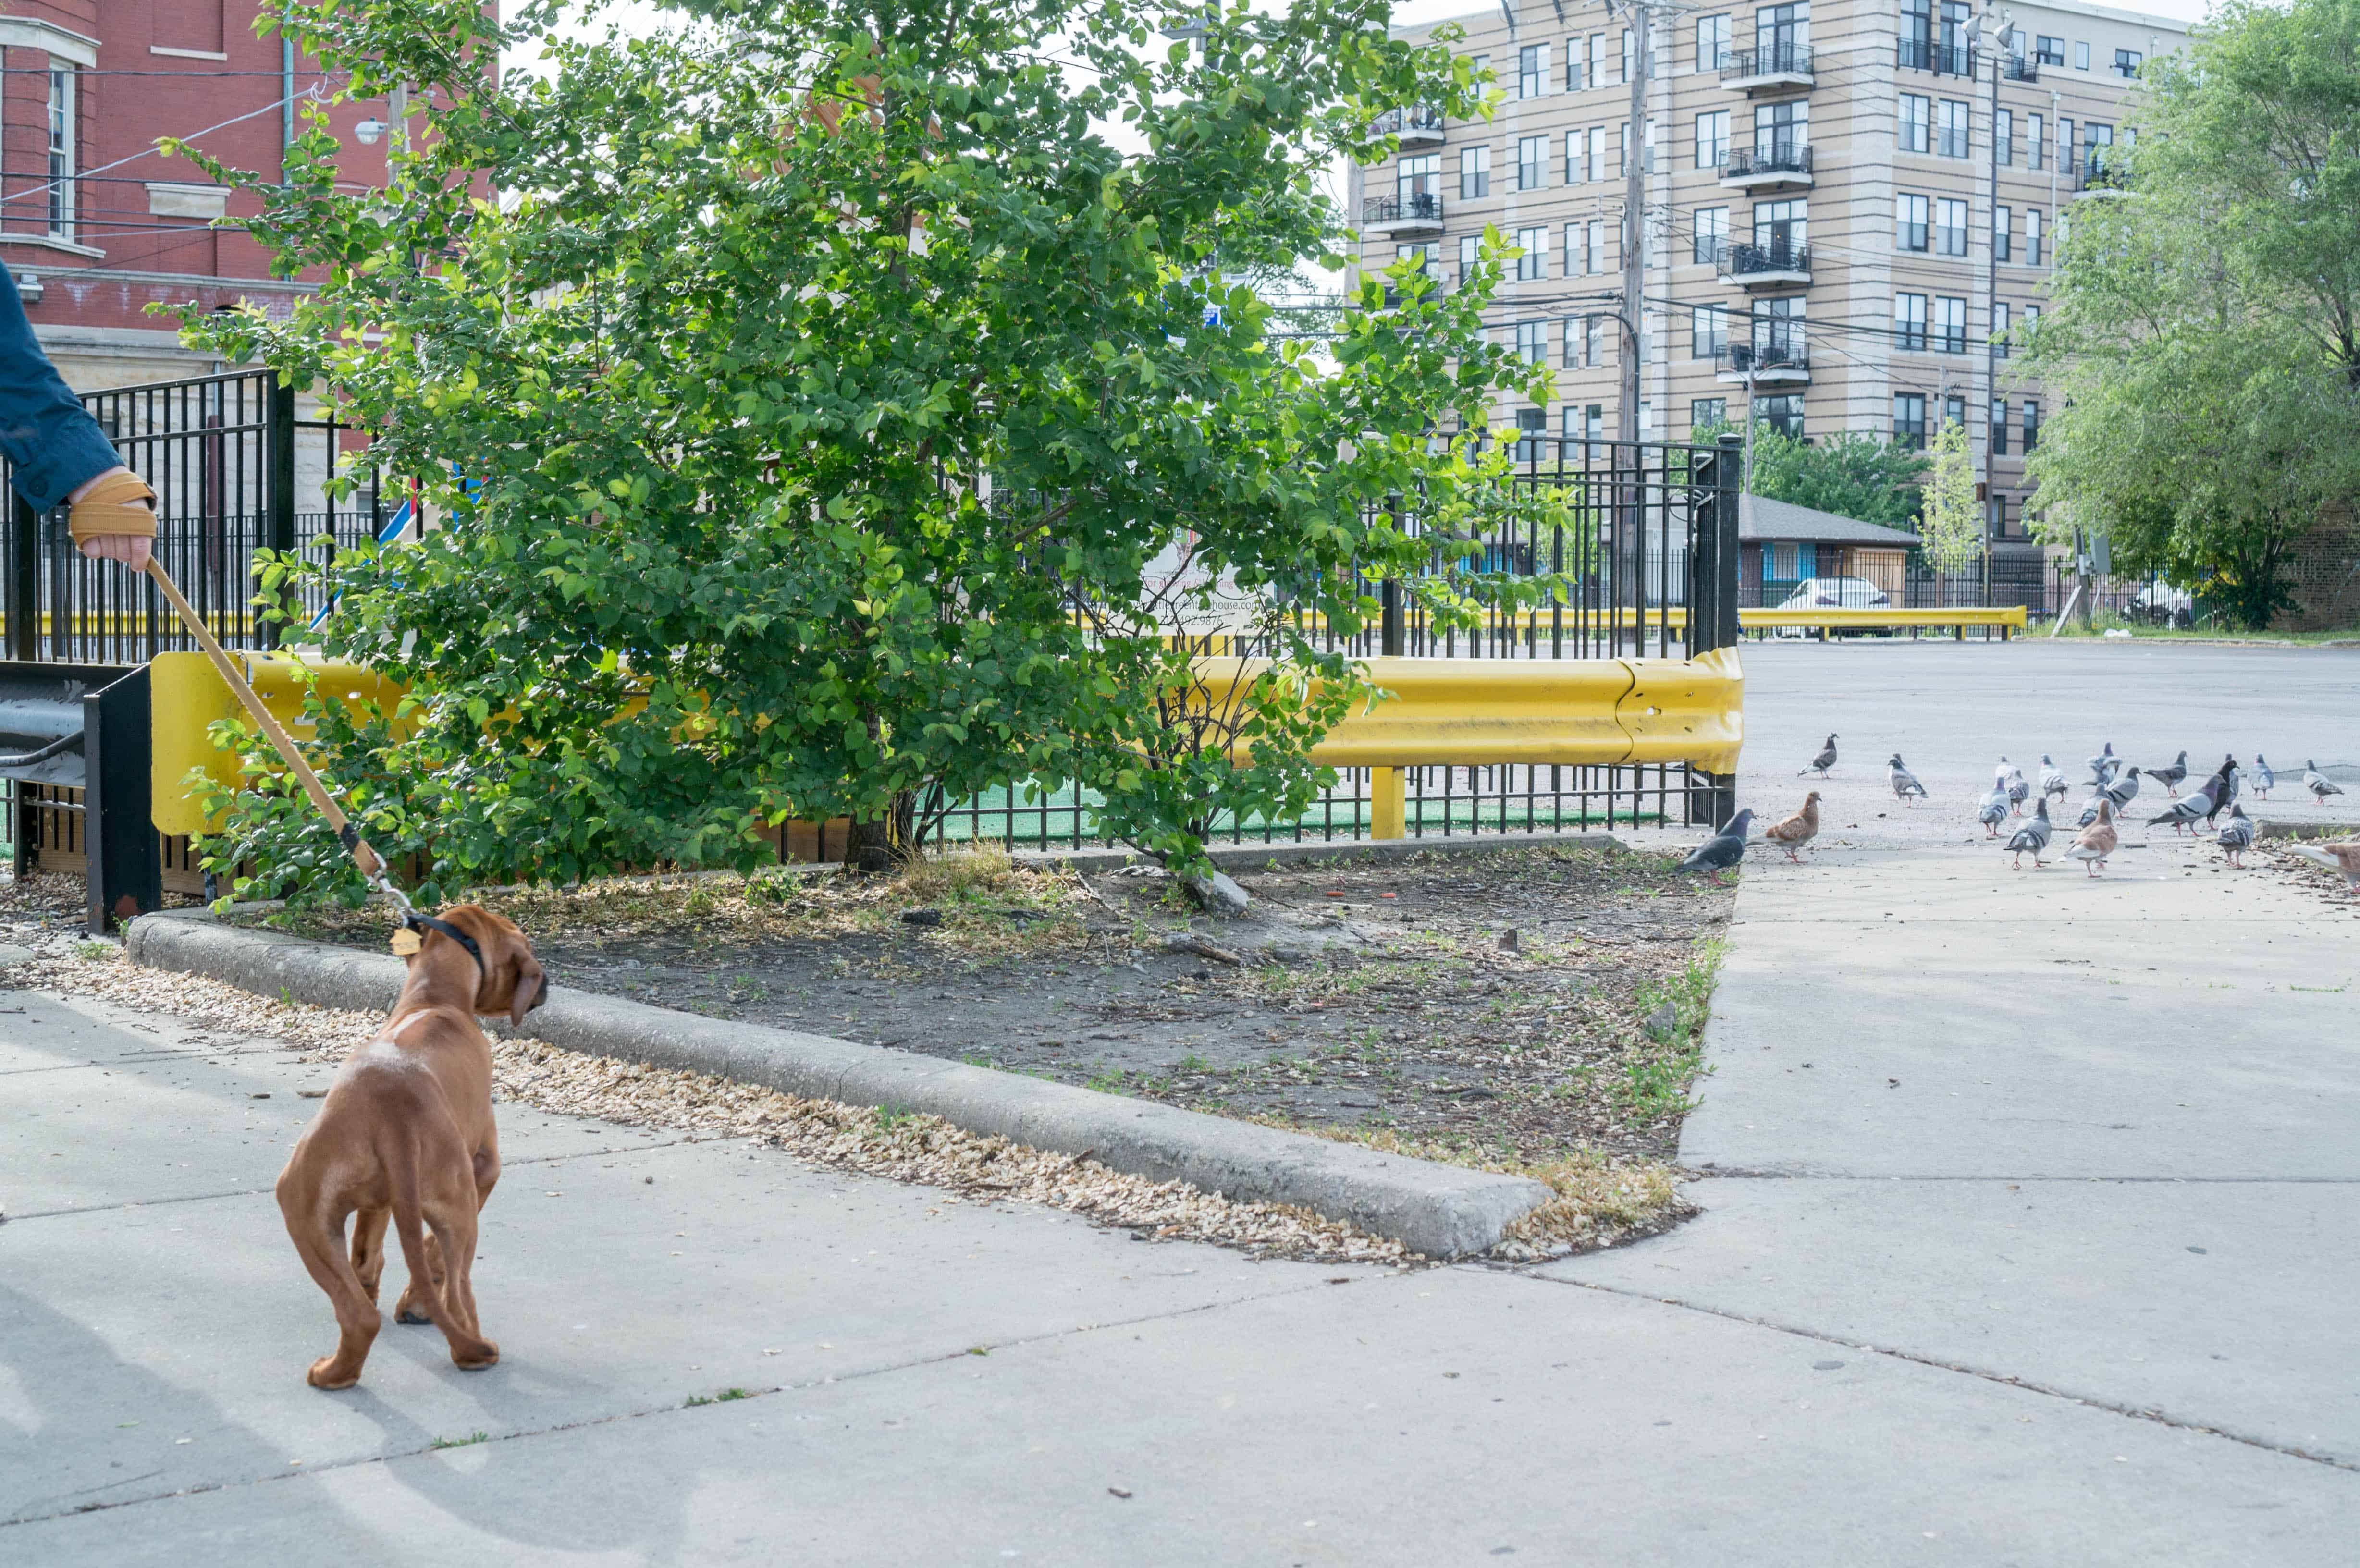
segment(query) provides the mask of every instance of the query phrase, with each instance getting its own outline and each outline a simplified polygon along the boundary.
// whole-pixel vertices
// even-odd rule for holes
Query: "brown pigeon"
[[[1789,860],[1800,864],[1798,850],[1813,839],[1819,831],[1820,792],[1810,791],[1798,811],[1765,829],[1764,836],[1785,850]]]
[[[2080,833],[2073,845],[2066,851],[2066,856],[2082,861],[2089,875],[2094,877],[2118,846],[2118,833],[2114,824],[2112,800],[2102,795],[2098,800],[2096,819]]]
[[[2298,855],[2329,869],[2340,871],[2345,880],[2348,893],[2360,897],[2360,838],[2348,838],[2314,844],[2296,844],[2291,846]]]

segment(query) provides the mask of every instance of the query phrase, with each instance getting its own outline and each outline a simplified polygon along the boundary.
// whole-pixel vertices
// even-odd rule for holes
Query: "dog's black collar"
[[[403,925],[411,930],[429,929],[438,931],[458,942],[476,963],[480,975],[487,973],[481,949],[476,941],[458,927],[438,918],[411,909],[404,913]]]

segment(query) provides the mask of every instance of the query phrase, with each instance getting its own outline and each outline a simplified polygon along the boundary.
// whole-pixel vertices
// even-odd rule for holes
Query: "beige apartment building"
[[[1631,8],[1583,0],[1506,0],[1452,19],[1467,35],[1455,48],[1489,65],[1506,97],[1490,124],[1403,113],[1398,158],[1357,173],[1364,266],[1415,256],[1454,283],[1490,224],[1524,249],[1488,316],[1495,338],[1555,368],[1556,405],[1500,410],[1501,421],[1557,435],[1613,439],[1621,427],[1625,147],[1639,145],[1645,195],[1639,425],[1643,439],[1677,441],[1721,419],[1742,427],[1748,405],[1767,424],[1811,437],[1854,430],[1919,441],[1951,419],[1967,428],[1994,539],[2024,539],[2024,452],[2038,441],[2045,399],[1991,339],[2035,324],[2043,307],[2059,229],[2077,201],[2109,199],[2107,148],[2136,140],[2139,67],[2185,38],[2172,21],[2097,5],[2021,4],[1976,11],[1960,0],[1795,0],[1772,5],[1651,7],[1653,47],[1639,136],[1630,136]],[[1439,22],[1396,30],[1410,40],[1430,37]]]

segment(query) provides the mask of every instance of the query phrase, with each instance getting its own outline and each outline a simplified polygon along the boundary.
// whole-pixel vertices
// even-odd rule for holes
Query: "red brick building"
[[[275,176],[306,95],[324,91],[320,71],[277,37],[257,38],[257,0],[9,0],[0,25],[0,260],[17,278],[37,333],[77,391],[206,373],[216,364],[180,347],[171,322],[145,313],[148,303],[193,301],[206,310],[246,300],[283,312],[304,285],[269,278],[263,250],[242,234],[211,227],[213,217],[239,215],[242,203],[190,161],[158,150],[158,137],[180,136],[235,167]],[[387,104],[341,105],[331,112],[354,182],[382,183],[390,137],[365,146],[356,132],[363,120],[388,118]]]

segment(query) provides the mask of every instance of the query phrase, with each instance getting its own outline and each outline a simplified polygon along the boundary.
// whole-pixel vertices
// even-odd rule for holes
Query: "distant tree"
[[[1894,528],[1912,528],[1919,503],[1917,485],[1927,465],[1923,455],[1875,434],[1844,431],[1816,441],[1788,437],[1765,425],[1757,425],[1754,435],[1752,494]],[[1693,440],[1710,441],[1724,426],[1699,429]]]
[[[1960,572],[1981,558],[1983,550],[1983,528],[1976,500],[1972,464],[1966,430],[1956,421],[1946,421],[1931,444],[1928,479],[1925,486],[1918,530],[1926,561],[1941,572]]]
[[[2232,0],[2193,33],[2184,54],[2148,61],[2139,144],[2114,154],[2129,196],[2077,203],[2060,252],[2054,305],[2018,364],[2062,398],[2028,467],[2039,487],[2041,532],[2059,540],[2081,528],[2107,534],[2117,568],[2157,572],[2203,593],[2243,625],[2260,627],[2289,599],[2282,575],[2289,544],[2315,528],[2322,512],[2360,498],[2360,0],[2292,0],[2284,6]]]

